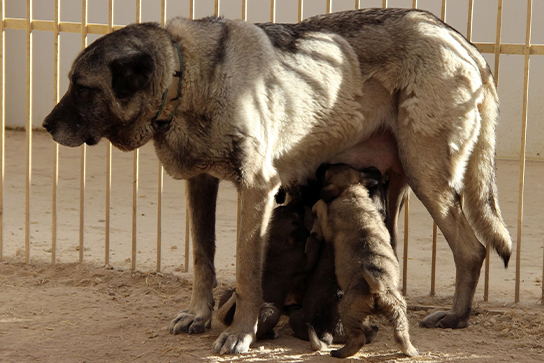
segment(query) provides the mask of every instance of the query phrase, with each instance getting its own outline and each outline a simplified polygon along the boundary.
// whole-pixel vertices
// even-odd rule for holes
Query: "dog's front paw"
[[[454,314],[451,312],[439,311],[429,315],[422,320],[419,325],[422,327],[431,328],[450,328],[454,329],[461,328],[465,328],[468,324],[468,316],[464,317]]]
[[[251,344],[254,340],[252,334],[235,331],[234,329],[229,328],[223,332],[214,343],[213,349],[216,354],[236,354],[245,353],[248,351]]]
[[[205,332],[206,328],[210,328],[210,318],[200,315],[194,314],[187,310],[182,310],[171,322],[169,328],[170,333],[174,334],[178,334],[182,332],[187,332],[190,334],[199,334]]]

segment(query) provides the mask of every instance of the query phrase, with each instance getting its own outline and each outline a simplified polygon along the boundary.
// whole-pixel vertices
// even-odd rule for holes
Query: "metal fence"
[[[54,10],[54,20],[41,20],[33,12],[33,1],[26,0],[26,18],[6,18],[5,1],[0,2],[0,23],[1,89],[0,161],[1,165],[0,196],[0,261],[4,255],[3,246],[5,224],[4,195],[6,154],[5,150],[6,132],[6,81],[6,58],[12,56],[5,51],[6,31],[10,29],[26,33],[26,134],[24,252],[25,262],[30,262],[31,244],[31,188],[33,180],[33,164],[32,160],[33,140],[32,116],[33,112],[33,63],[37,59],[33,53],[33,33],[42,31],[52,33],[54,40],[54,80],[54,103],[58,103],[60,91],[60,34],[65,33],[76,33],[81,35],[81,48],[86,48],[90,34],[103,35],[122,27],[114,23],[114,0],[108,0],[107,7],[108,19],[107,24],[88,23],[88,0],[81,0],[81,20],[77,22],[60,21],[61,0],[51,0]],[[526,23],[518,25],[525,28],[525,42],[517,44],[502,43],[503,0],[498,0],[496,4],[497,10],[495,42],[474,44],[482,53],[494,55],[493,67],[495,80],[499,84],[500,55],[518,55],[524,57],[523,86],[523,105],[521,119],[521,147],[519,161],[519,183],[517,203],[517,229],[515,255],[515,302],[520,301],[520,277],[525,178],[530,64],[531,56],[544,55],[544,44],[531,44],[531,29],[533,14],[533,0],[518,1],[519,6],[526,6]],[[58,222],[57,205],[59,191],[59,146],[55,143],[51,165],[52,178],[49,183],[52,191],[51,220],[51,264],[56,262]],[[137,256],[138,202],[140,173],[139,150],[135,150],[132,159],[132,227],[131,269],[137,269]],[[79,193],[79,261],[83,263],[85,246],[85,210],[87,171],[87,149],[85,145],[80,148]],[[106,163],[104,263],[110,264],[110,246],[112,179],[112,147],[110,143],[107,148]],[[164,181],[162,166],[158,162],[156,178],[157,184],[156,272],[161,270],[163,189]],[[408,250],[409,200],[406,200],[405,207],[403,262],[403,291],[407,289]],[[430,280],[430,292],[433,296],[436,291],[437,228],[435,223],[432,230],[432,264]],[[178,0],[160,0],[160,21],[163,25],[167,18],[178,14],[166,10],[173,4],[180,5]],[[472,41],[474,0],[468,0],[466,37]],[[185,227],[185,254],[184,272],[189,268],[189,220],[186,216]],[[485,265],[484,301],[488,301],[489,291],[489,247]],[[240,19],[247,20],[249,0],[238,1]],[[142,0],[135,0],[134,22],[142,21]],[[270,0],[269,21],[275,22],[279,1]],[[440,5],[439,17],[447,22],[447,0],[436,0]],[[303,0],[293,0],[297,5],[297,21],[305,18]],[[192,0],[188,2],[188,15],[194,18],[196,7],[204,2]],[[325,3],[326,12],[336,11],[334,0],[319,0]],[[221,0],[214,0],[214,15],[222,15]],[[352,9],[366,7],[365,0],[354,0]],[[418,8],[418,0],[411,0],[411,7]],[[389,4],[387,0],[382,0],[381,5],[386,8]],[[544,283],[541,293],[544,297]]]

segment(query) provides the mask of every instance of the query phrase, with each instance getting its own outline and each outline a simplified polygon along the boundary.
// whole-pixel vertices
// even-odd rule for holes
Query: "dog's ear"
[[[116,59],[110,62],[109,66],[112,77],[112,88],[117,99],[121,99],[129,97],[149,86],[151,82],[155,69],[155,64],[152,56],[146,53],[141,52],[129,56]]]
[[[329,185],[325,187],[321,190],[320,197],[325,203],[329,203],[340,195],[340,191],[338,187],[337,186],[333,184],[329,184]]]

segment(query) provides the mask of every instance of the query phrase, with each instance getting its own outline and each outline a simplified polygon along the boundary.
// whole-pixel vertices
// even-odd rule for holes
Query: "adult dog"
[[[305,182],[323,162],[345,161],[344,154],[356,168],[374,165],[388,175],[401,175],[427,208],[452,248],[457,270],[456,288],[451,311],[432,314],[422,322],[426,327],[466,327],[487,243],[507,262],[511,253],[511,239],[500,213],[494,170],[495,128],[498,115],[498,100],[493,78],[483,57],[464,37],[427,12],[407,9],[370,9],[317,16],[296,24],[256,24],[212,17],[194,21],[176,17],[163,28],[151,23],[131,25],[96,40],[76,58],[69,74],[70,88],[43,123],[56,142],[67,146],[94,145],[104,136],[121,150],[132,150],[153,139],[157,154],[169,174],[178,179],[187,179],[187,197],[191,212],[195,271],[191,303],[172,321],[170,332],[201,333],[210,319],[214,303],[212,290],[216,280],[213,262],[215,250],[215,208],[219,179],[234,182],[242,200],[236,287],[237,297],[234,321],[215,341],[214,351],[224,353],[246,352],[254,339],[261,300],[262,246],[274,195],[279,184],[288,185]],[[392,163],[381,163],[380,154],[365,146],[379,139],[387,150],[395,150]],[[464,195],[464,208],[460,207],[459,196]]]

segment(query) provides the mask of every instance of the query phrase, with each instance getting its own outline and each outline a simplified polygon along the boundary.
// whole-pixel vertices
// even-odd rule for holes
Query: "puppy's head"
[[[381,181],[381,174],[378,169],[374,168],[368,172],[371,177],[367,177],[365,173],[351,167],[345,164],[333,164],[328,166],[326,170],[323,174],[323,184],[326,186],[322,189],[320,197],[327,203],[339,196],[343,191],[353,185],[361,184],[368,189],[375,187]],[[376,179],[374,176],[375,172],[380,173],[380,179]]]
[[[141,146],[151,139],[153,132],[151,120],[156,110],[156,99],[160,98],[161,88],[157,80],[163,78],[156,64],[164,64],[164,59],[158,50],[158,45],[152,42],[171,44],[167,34],[162,35],[159,26],[148,23],[131,25],[100,38],[80,53],[73,63],[69,76],[70,83],[66,93],[43,122],[43,126],[52,136],[55,141],[63,145],[74,147],[86,143],[93,146],[103,137],[109,138],[116,146],[124,150],[131,150]]]
[[[327,203],[338,197],[344,190],[354,185],[362,185],[368,190],[369,196],[373,201],[382,215],[385,213],[385,191],[381,173],[376,167],[370,167],[360,171],[345,164],[334,164],[327,167],[323,174],[323,182],[325,186],[321,192],[321,198]]]

